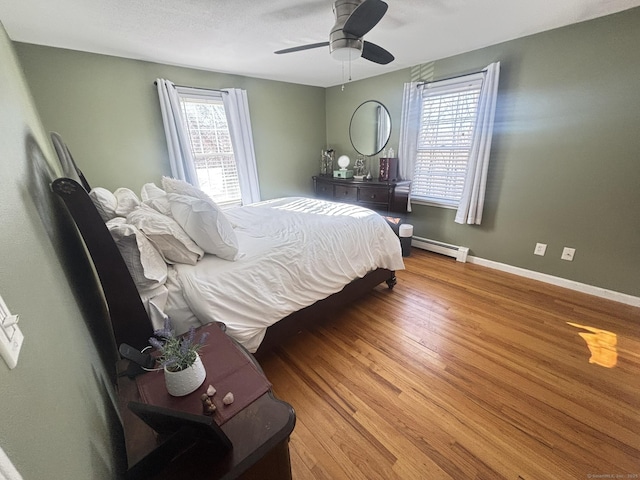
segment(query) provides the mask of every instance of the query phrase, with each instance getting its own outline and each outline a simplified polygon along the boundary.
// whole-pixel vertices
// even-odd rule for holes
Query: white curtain
[[[482,219],[487,175],[495,114],[500,66],[500,62],[490,64],[485,70],[485,76],[480,94],[478,106],[478,112],[471,149],[468,162],[467,173],[461,200],[455,218],[455,223],[466,224],[480,224]]]
[[[404,83],[401,121],[400,124],[398,154],[399,160],[399,171],[400,177],[404,180],[412,180],[414,175],[417,152],[418,133],[420,126],[420,119],[421,97],[418,82]],[[411,198],[409,194],[407,209],[411,212]]]
[[[245,90],[229,88],[224,90],[229,94],[222,96],[233,146],[240,186],[242,201],[244,205],[260,201],[260,193],[250,117],[248,105],[247,94]]]
[[[156,82],[169,156],[171,173],[174,178],[183,180],[195,186],[199,186],[195,169],[189,136],[183,117],[179,99],[175,85],[170,81],[163,79],[157,79]]]

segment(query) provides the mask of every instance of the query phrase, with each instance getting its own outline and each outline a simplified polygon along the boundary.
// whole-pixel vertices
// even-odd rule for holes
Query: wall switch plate
[[[22,333],[18,326],[18,315],[12,315],[1,296],[0,298],[0,353],[9,368],[12,369],[16,367],[20,351],[24,338]]]
[[[0,478],[4,480],[22,480],[23,478],[19,472],[18,472],[13,464],[4,451],[0,445]]]
[[[571,261],[573,260],[575,254],[575,250],[574,248],[564,247],[561,257],[562,260]]]
[[[535,255],[544,256],[546,252],[547,244],[537,243],[535,249],[534,248],[534,253]]]

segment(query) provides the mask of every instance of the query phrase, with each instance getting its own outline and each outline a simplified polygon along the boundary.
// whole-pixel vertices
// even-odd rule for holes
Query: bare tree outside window
[[[181,102],[191,143],[199,187],[217,203],[221,205],[241,205],[241,194],[235,158],[223,102],[219,99],[192,98],[186,95],[181,95]]]

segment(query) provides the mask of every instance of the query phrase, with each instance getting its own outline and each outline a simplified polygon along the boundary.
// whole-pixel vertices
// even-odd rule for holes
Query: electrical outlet
[[[547,244],[537,243],[535,249],[534,248],[534,253],[535,255],[544,256],[546,252]]]
[[[562,260],[570,261],[574,261],[573,260],[575,254],[575,250],[574,248],[564,247],[561,257]]]

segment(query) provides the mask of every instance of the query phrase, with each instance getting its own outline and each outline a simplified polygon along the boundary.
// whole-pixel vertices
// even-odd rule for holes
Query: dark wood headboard
[[[63,177],[55,179],[51,186],[53,191],[60,196],[78,228],[99,278],[107,305],[113,331],[117,346],[126,343],[140,350],[148,345],[148,339],[153,333],[153,327],[141,300],[134,282],[122,257],[108,229],[89,196],[90,187],[83,174],[77,167],[67,147],[57,133],[51,133],[53,144],[63,169]]]

